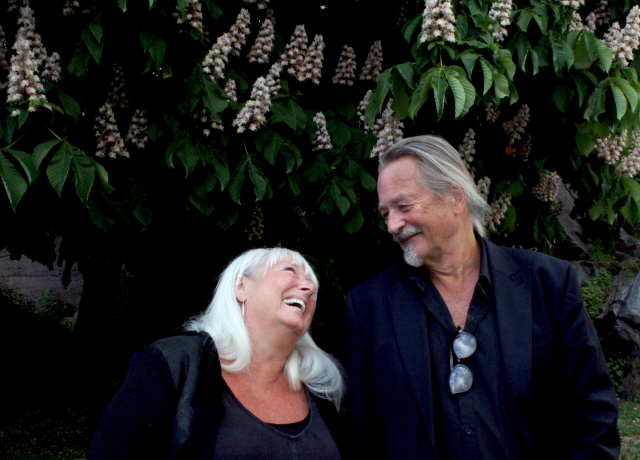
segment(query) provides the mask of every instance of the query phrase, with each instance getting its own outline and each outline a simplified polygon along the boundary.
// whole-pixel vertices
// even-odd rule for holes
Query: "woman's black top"
[[[312,398],[308,397],[310,408],[307,418],[297,423],[282,425],[268,424],[260,420],[240,403],[225,383],[223,393],[223,415],[219,425],[215,443],[213,460],[240,459],[247,459],[336,460],[340,459],[340,453],[319,412]]]

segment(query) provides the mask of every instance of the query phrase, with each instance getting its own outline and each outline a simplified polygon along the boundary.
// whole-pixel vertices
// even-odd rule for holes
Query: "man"
[[[581,297],[580,288],[570,264],[539,253],[496,246],[482,237],[489,208],[478,192],[457,151],[442,138],[423,135],[398,142],[380,158],[378,185],[379,209],[393,238],[403,248],[405,260],[354,288],[348,295],[346,308],[348,397],[345,406],[352,430],[354,458],[437,459],[618,459],[619,441],[615,392],[596,335]]]

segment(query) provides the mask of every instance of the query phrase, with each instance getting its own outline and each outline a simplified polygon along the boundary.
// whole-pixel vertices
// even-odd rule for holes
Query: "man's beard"
[[[423,265],[423,260],[418,257],[414,250],[412,243],[405,243],[401,245],[404,255],[404,259],[407,264],[414,267],[419,267]],[[394,241],[398,242],[403,241],[418,233],[422,233],[422,230],[418,227],[409,224],[404,227],[397,233],[393,237]]]

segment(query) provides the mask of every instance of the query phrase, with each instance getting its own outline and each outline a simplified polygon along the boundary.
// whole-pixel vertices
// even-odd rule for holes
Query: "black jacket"
[[[143,459],[197,459],[212,458],[217,426],[222,416],[222,402],[223,382],[217,353],[212,339],[206,332],[188,332],[159,340],[133,355],[126,379],[108,406],[96,431],[89,454],[88,460]],[[338,444],[337,411],[331,402],[314,396],[314,400],[330,432]]]
[[[620,440],[617,430],[616,396],[593,325],[583,304],[580,288],[570,263],[535,252],[499,247],[487,241],[487,255],[491,273],[509,412],[517,437],[526,458],[565,459],[613,459],[618,457]],[[347,358],[344,363],[348,381],[345,410],[350,419],[352,448],[356,458],[440,458],[435,440],[434,406],[426,315],[421,296],[409,283],[405,264],[399,264],[384,271],[353,289],[347,297]]]

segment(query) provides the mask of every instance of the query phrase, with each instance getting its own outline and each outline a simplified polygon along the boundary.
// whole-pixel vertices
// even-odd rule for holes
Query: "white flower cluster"
[[[0,27],[0,69],[7,71],[9,68],[9,64],[6,58],[6,43],[5,34],[3,29],[1,25]]]
[[[236,82],[235,80],[231,79],[229,79],[226,84],[224,89],[224,93],[233,101],[237,101]]]
[[[374,148],[372,149],[370,157],[378,156],[384,152],[394,144],[402,140],[403,136],[402,128],[404,128],[403,123],[393,117],[393,111],[391,107],[394,99],[390,99],[380,118],[376,122],[372,133],[378,138],[378,140]]]
[[[420,37],[420,42],[442,40],[454,43],[456,42],[455,34],[456,30],[455,26],[456,20],[452,10],[451,0],[426,0],[423,15],[422,31]]]
[[[622,134],[617,135],[613,134],[604,139],[600,138],[596,139],[596,151],[599,157],[603,159],[608,164],[615,164],[619,159],[622,153],[622,151],[626,143],[627,135],[626,129]]]
[[[28,1],[26,4],[24,0],[8,0],[8,5],[7,12],[11,12],[18,11],[20,8],[22,3],[22,6],[28,6]]]
[[[510,194],[505,194],[492,203],[490,207],[490,214],[488,224],[488,228],[493,232],[497,231],[497,227],[502,221],[510,203],[512,198]]]
[[[126,93],[122,67],[114,63],[113,68],[115,75],[114,79],[110,85],[110,89],[108,94],[107,101],[112,107],[127,108],[129,104],[129,101]]]
[[[304,73],[304,61],[308,47],[308,39],[305,27],[304,25],[297,25],[292,36],[290,41],[286,46],[284,53],[286,57],[286,65],[288,65],[288,73],[301,81]]]
[[[525,104],[516,115],[512,120],[504,124],[504,130],[510,135],[511,143],[517,139],[521,139],[521,134],[524,133],[526,127],[530,118],[530,111],[528,105]]]
[[[476,152],[475,147],[476,142],[475,137],[475,133],[473,129],[469,129],[465,135],[462,143],[459,147],[458,151],[461,157],[465,162],[465,166],[469,169],[471,168],[471,164],[473,161],[473,156]]]
[[[188,2],[185,9],[185,15],[187,22],[191,29],[202,33],[204,31],[203,26],[203,21],[202,4],[197,0],[187,0]],[[183,24],[183,16],[178,5],[176,5],[173,15],[176,19],[177,24]]]
[[[205,136],[209,136],[210,132],[209,128],[216,129],[220,131],[224,131],[224,127],[221,123],[221,121],[216,119],[212,117],[204,106],[200,105],[199,109],[196,110],[192,113],[192,117],[208,127],[202,129]]]
[[[319,85],[322,72],[325,43],[322,35],[315,35],[314,40],[308,50],[305,57],[299,80],[303,81],[309,79],[314,83]]]
[[[363,99],[359,104],[357,108],[357,114],[362,122],[363,122],[365,131],[369,132],[369,128],[366,122],[366,111],[369,105],[371,96],[372,94],[372,90],[368,90]]]
[[[254,84],[250,98],[232,123],[232,126],[237,127],[237,133],[245,132],[247,124],[250,131],[257,131],[262,124],[266,121],[265,115],[271,109],[271,91],[264,77],[259,77]]]
[[[35,32],[35,19],[31,9],[28,5],[20,9],[21,17],[17,23],[21,25],[18,30],[13,48],[17,52],[11,59],[11,63],[7,93],[8,93],[7,102],[11,104],[18,104],[29,101],[29,111],[36,111],[39,105],[51,110],[44,93],[42,81],[58,81],[60,77],[59,55],[55,53],[48,59],[40,35]],[[38,70],[44,63],[46,71],[39,75]],[[19,115],[20,111],[16,109],[10,114],[14,116]]]
[[[79,1],[75,0],[66,0],[63,6],[63,16],[73,15],[76,13],[76,9],[80,9],[80,5]]]
[[[608,5],[610,0],[600,0],[593,12],[596,18],[597,24],[598,26],[609,24],[611,20],[611,16]]]
[[[317,126],[316,132],[316,136],[313,140],[313,151],[324,150],[329,150],[333,148],[326,124],[326,118],[322,112],[317,112],[313,120]]]
[[[232,49],[231,52],[232,55],[239,56],[241,48],[246,42],[246,37],[250,32],[249,28],[250,22],[250,16],[248,11],[243,7],[238,15],[235,23],[229,31]]]
[[[576,10],[578,9],[585,4],[584,0],[560,0],[560,4],[571,9]]]
[[[264,20],[255,42],[251,48],[247,56],[249,62],[268,63],[269,59],[269,55],[273,49],[275,36],[274,26],[274,22],[272,18],[268,18]]]
[[[266,85],[269,89],[270,95],[272,97],[276,95],[280,88],[280,76],[286,64],[285,59],[281,57],[281,58],[272,64],[267,75],[266,80]]]
[[[589,13],[586,19],[586,23],[583,23],[580,15],[577,11],[573,11],[572,15],[573,19],[571,21],[568,26],[570,31],[584,31],[595,32],[596,26],[596,17],[594,12]]]
[[[203,68],[203,72],[211,75],[213,79],[217,78],[222,79],[224,76],[223,71],[228,61],[228,56],[231,50],[231,38],[230,33],[227,32],[220,36],[206,56],[202,63]]]
[[[377,39],[371,47],[365,63],[362,69],[362,71],[359,77],[360,80],[370,80],[377,81],[382,68],[383,59],[381,41]]]
[[[259,0],[257,6],[257,7],[259,10],[266,9],[267,7],[267,3],[271,0]]]
[[[532,194],[537,197],[541,201],[546,202],[555,201],[560,188],[562,181],[559,175],[555,172],[546,171],[540,174],[540,179],[538,184],[532,188]]]
[[[264,232],[264,226],[263,221],[264,217],[261,208],[258,204],[254,207],[251,220],[248,225],[242,232],[248,234],[247,238],[250,242],[254,237],[257,239],[261,239]]]
[[[95,156],[101,158],[108,157],[114,159],[119,156],[129,157],[129,153],[124,147],[124,143],[117,126],[114,113],[111,104],[107,102],[99,110],[99,114],[96,118],[96,125],[94,125],[95,133],[97,140],[97,148]]]
[[[126,135],[125,141],[140,149],[144,149],[149,139],[148,134],[148,120],[144,118],[145,112],[137,108],[133,116],[132,116],[127,136]]]
[[[500,114],[500,111],[496,109],[495,105],[493,103],[489,102],[485,107],[484,109],[486,114],[486,117],[487,121],[492,122],[496,122]]]
[[[355,59],[356,58],[355,51],[347,45],[345,45],[341,54],[338,65],[335,72],[335,75],[332,80],[334,84],[339,84],[353,86],[353,81],[355,77],[356,62]]]
[[[627,66],[634,59],[634,51],[640,47],[640,8],[636,4],[627,15],[625,27],[621,29],[617,22],[614,23],[608,32],[604,35],[603,39],[611,50],[614,60],[621,62],[623,66]]]
[[[531,144],[532,139],[531,135],[528,135],[521,147],[519,148],[517,152],[522,158],[524,162],[527,162],[531,151],[532,143]]]
[[[486,202],[488,200],[491,182],[491,179],[487,176],[485,176],[477,182],[476,188],[478,192],[482,197]]]
[[[640,171],[640,132],[636,131],[633,135],[633,144],[629,154],[627,157],[624,157],[616,169],[616,172],[625,176],[631,178],[635,177]]]
[[[513,5],[511,0],[498,0],[492,4],[489,14],[490,18],[497,22],[497,24],[489,23],[488,29],[496,41],[503,42],[508,33],[506,29],[510,24],[510,17]]]

